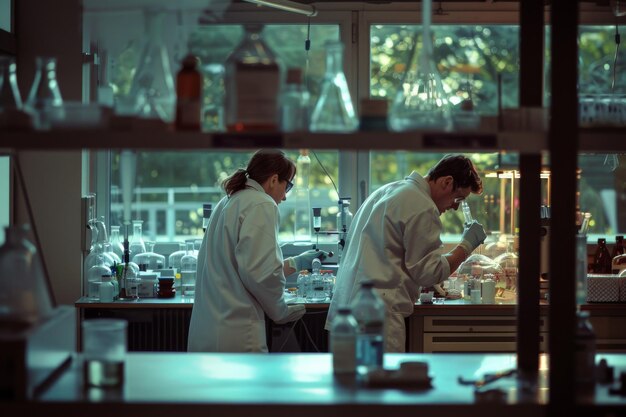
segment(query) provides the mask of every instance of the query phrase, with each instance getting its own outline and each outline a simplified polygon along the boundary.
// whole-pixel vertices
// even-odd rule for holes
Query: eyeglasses
[[[458,204],[462,202],[467,198],[465,197],[458,197],[454,199],[454,204]]]
[[[287,193],[292,189],[294,185],[290,180],[286,180],[287,186],[286,184],[285,193]]]

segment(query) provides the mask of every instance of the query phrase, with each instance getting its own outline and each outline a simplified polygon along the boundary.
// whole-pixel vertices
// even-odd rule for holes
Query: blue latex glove
[[[479,222],[473,221],[472,223],[468,224],[464,231],[462,235],[462,241],[460,244],[468,255],[469,254],[474,251],[479,245],[483,243],[486,238],[486,234],[483,227]]]
[[[317,250],[313,249],[305,252],[297,256],[293,257],[294,262],[296,271],[300,271],[304,269],[311,269],[313,259],[318,258],[321,260],[325,260],[329,253],[322,250]]]

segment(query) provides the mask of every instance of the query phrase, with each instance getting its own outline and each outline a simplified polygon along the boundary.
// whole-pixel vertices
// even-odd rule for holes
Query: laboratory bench
[[[501,304],[474,304],[462,300],[447,300],[433,304],[416,304],[412,315],[406,320],[407,336],[407,352],[516,352],[517,305],[513,303]],[[121,318],[128,321],[128,347],[130,351],[186,351],[188,330],[193,305],[193,301],[177,295],[172,299],[148,298],[131,301],[118,301],[102,303],[83,297],[74,304],[77,310],[77,333],[80,337],[80,324],[82,320],[96,318]],[[329,303],[306,303],[307,312],[301,322],[278,325],[267,320],[268,346],[271,352],[328,352],[328,334],[324,328]],[[610,353],[626,352],[626,303],[594,303],[582,305],[582,309],[590,312],[590,319],[596,334],[598,351]],[[540,350],[547,353],[549,304],[541,300],[540,305]]]
[[[478,388],[473,385],[461,385],[459,377],[476,381],[488,374],[516,369],[516,354],[386,354],[384,360],[385,370],[397,369],[403,361],[427,362],[430,384],[375,388],[349,377],[335,378],[332,371],[332,356],[328,354],[282,354],[130,353],[125,358],[125,381],[121,388],[110,389],[86,388],[83,383],[81,355],[77,355],[69,366],[35,399],[24,402],[0,402],[0,415],[28,415],[101,416],[134,417],[141,415],[159,416],[182,415],[188,417],[214,415],[244,416],[257,415],[286,416],[353,415],[378,417],[390,412],[416,415],[461,416],[548,416],[547,372],[549,363],[547,355],[540,355],[539,377],[523,381],[514,376],[506,377]],[[626,371],[626,357],[622,355],[597,355],[597,361],[604,357],[613,368],[617,379],[612,385],[595,385],[573,400],[589,410],[585,415],[597,415],[596,411],[625,410],[626,396],[610,395],[610,390],[620,386],[619,374]]]

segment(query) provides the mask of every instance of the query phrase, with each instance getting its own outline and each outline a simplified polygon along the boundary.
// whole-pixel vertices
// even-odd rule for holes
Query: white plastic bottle
[[[356,345],[357,335],[359,330],[357,321],[351,313],[351,309],[346,307],[338,308],[338,312],[333,320],[330,335],[330,347],[333,357],[333,370],[334,374],[355,374],[357,365],[356,358]]]
[[[383,367],[384,337],[385,304],[374,288],[374,284],[371,280],[361,283],[361,287],[351,305],[352,312],[359,326],[359,332],[357,336],[357,365],[364,368],[364,371]]]
[[[99,286],[99,298],[100,302],[112,302],[114,298],[114,286],[111,280],[111,275],[103,275],[101,278],[101,282]]]

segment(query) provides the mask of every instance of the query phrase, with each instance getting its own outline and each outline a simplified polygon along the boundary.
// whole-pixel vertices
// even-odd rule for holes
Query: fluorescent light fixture
[[[314,7],[310,5],[302,4],[292,1],[286,0],[244,0],[246,2],[269,7],[278,9],[289,12],[301,14],[312,17],[317,15],[317,11]]]

